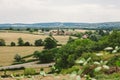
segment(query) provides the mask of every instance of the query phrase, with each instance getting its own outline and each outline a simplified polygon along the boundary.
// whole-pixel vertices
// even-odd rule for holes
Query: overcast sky
[[[120,21],[120,0],[0,0],[0,23],[30,23],[47,22],[107,22],[116,21]]]

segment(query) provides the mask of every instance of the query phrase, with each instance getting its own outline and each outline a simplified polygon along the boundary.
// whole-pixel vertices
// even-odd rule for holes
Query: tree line
[[[18,40],[17,45],[15,42],[11,42],[10,45],[11,46],[44,46],[46,48],[44,49],[49,49],[53,48],[57,46],[57,40],[55,40],[55,39],[51,37],[46,37],[48,38],[45,38],[44,42],[42,39],[38,39],[34,41],[34,45],[27,41],[26,43],[22,38],[18,38]],[[4,39],[0,39],[0,46],[6,46],[6,43]]]

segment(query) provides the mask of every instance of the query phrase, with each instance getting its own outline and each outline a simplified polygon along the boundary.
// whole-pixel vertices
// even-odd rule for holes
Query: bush
[[[17,53],[14,57],[15,61],[17,62],[21,62],[22,61],[22,57],[18,54]]]
[[[15,42],[11,42],[11,46],[16,46]]]
[[[60,72],[63,74],[70,74],[74,71],[78,72],[80,68],[80,66],[73,66],[72,68],[64,69]]]
[[[5,40],[4,39],[0,39],[0,46],[5,46],[6,44],[5,45]]]
[[[25,42],[24,45],[25,46],[30,46],[30,43],[29,42]]]
[[[35,69],[31,68],[26,68],[24,71],[24,75],[35,75],[36,73]]]
[[[95,79],[100,80],[119,80],[120,78],[120,73],[116,73],[108,75],[104,74],[99,74],[95,76]]]
[[[42,46],[43,44],[43,43],[42,39],[35,40],[35,44],[34,42],[35,46]]]

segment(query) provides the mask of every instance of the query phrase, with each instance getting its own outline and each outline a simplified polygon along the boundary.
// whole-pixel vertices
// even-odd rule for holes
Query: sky
[[[0,23],[33,23],[50,22],[93,22],[91,23],[98,22],[109,22],[120,21],[120,0],[0,0]]]

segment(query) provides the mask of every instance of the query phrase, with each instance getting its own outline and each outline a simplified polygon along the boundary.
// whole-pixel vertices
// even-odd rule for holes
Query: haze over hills
[[[67,22],[52,22],[50,23],[39,23],[27,24],[21,23],[7,24],[0,24],[0,29],[7,29],[11,27],[14,28],[59,28],[57,27],[62,28],[77,28],[92,29],[120,29],[120,22],[110,22],[96,23],[81,23]]]

